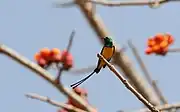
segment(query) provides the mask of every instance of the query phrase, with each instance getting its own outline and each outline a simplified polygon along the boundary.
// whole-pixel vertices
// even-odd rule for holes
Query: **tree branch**
[[[169,52],[180,52],[180,48],[172,48],[167,51]]]
[[[89,66],[85,68],[76,68],[75,70],[75,68],[69,71],[68,73],[79,74],[90,72],[93,70],[95,70],[93,69],[97,66],[96,65],[92,65],[90,66]]]
[[[97,56],[104,61],[112,72],[117,76],[120,81],[121,79],[121,81],[125,86],[125,87],[131,91],[143,104],[144,102],[144,106],[145,104],[148,108],[150,110],[153,112],[159,112],[159,110],[154,107],[149,101],[148,103],[148,99],[147,101],[135,88],[134,89],[132,85],[131,87],[131,84],[117,71],[115,67],[106,60],[102,55],[98,54]]]
[[[88,112],[86,111],[85,111],[81,109],[75,107],[71,105],[58,102],[54,100],[51,100],[50,98],[43,96],[38,95],[38,94],[33,93],[29,93],[25,95],[26,97],[38,100],[45,102],[58,107],[64,108],[71,111],[76,112]]]
[[[65,7],[63,8],[71,7],[77,4],[73,1],[69,2],[67,2],[63,3],[65,2],[61,3],[57,2],[59,3],[53,3],[53,6],[57,8],[60,7]]]
[[[134,46],[131,40],[129,40],[128,43],[129,47],[131,48],[132,52],[133,53],[135,57],[143,72],[146,78],[149,83],[153,88],[157,95],[158,97],[159,95],[159,99],[163,102],[161,103],[166,104],[169,103],[167,101],[160,90],[156,83],[151,77],[151,76],[144,63],[139,54],[137,48],[136,50],[135,44]]]
[[[155,107],[161,111],[165,111],[166,110],[167,111],[173,109],[179,109],[180,107],[180,103],[176,103],[172,104],[168,104],[157,106]],[[145,109],[141,109],[133,112],[138,112],[136,111],[141,112],[150,112],[147,108],[143,108]]]
[[[68,44],[67,49],[68,53],[69,52],[72,46],[73,40],[74,37],[76,32],[74,31],[76,30],[73,30],[70,35]]]
[[[55,81],[58,85],[60,82],[59,83],[61,75],[64,70],[65,70],[64,67],[64,63],[63,64],[63,66],[59,66],[57,65],[58,72],[57,76],[55,80]],[[68,54],[72,46],[74,35],[75,37],[75,30],[73,30],[70,35],[68,44],[66,49],[67,51]],[[66,60],[66,54],[65,57],[62,57],[62,62],[65,62],[63,61]]]
[[[156,0],[152,1],[150,0],[148,1],[144,0],[140,0],[132,1],[134,0],[128,1],[114,1],[100,0],[88,0],[88,2],[90,2],[101,5],[108,6],[112,6],[110,7],[115,6],[136,6],[149,5],[151,7],[157,7],[161,4],[163,4],[169,2],[180,1],[178,0]]]
[[[34,72],[41,77],[47,81],[51,84],[66,96],[71,98],[76,101],[86,109],[87,111],[92,112],[93,112],[93,108],[86,103],[82,98],[72,91],[66,88],[65,89],[61,83],[58,85],[55,81],[53,76],[47,71],[36,64],[32,62],[12,49],[8,47],[3,44],[0,44],[0,52],[7,56],[8,56],[12,59],[29,69]]]

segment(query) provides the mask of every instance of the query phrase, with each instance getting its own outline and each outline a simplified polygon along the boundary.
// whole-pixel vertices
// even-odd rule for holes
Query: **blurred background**
[[[97,58],[96,54],[100,52],[102,47],[98,40],[96,35],[79,9],[79,7],[75,6],[68,8],[54,8],[53,3],[58,1],[48,0],[31,0],[27,1],[21,0],[0,0],[0,42],[5,44],[31,60],[34,61],[34,54],[42,48],[45,47],[51,48],[56,47],[62,50],[66,48],[69,40],[69,36],[73,29],[75,29],[76,33],[71,50],[74,57],[75,63],[74,68],[82,68],[94,65],[97,63]],[[157,33],[168,32],[174,36],[175,42],[171,48],[178,48],[180,43],[180,31],[179,33],[180,26],[179,15],[180,6],[179,8],[180,3],[175,2],[173,3],[168,3],[163,5],[157,9],[152,9],[147,6],[108,7],[97,5],[96,11],[102,18],[105,24],[108,28],[113,38],[120,46],[125,45],[127,46],[127,40],[131,39],[136,46],[143,60],[151,74],[153,79],[158,80],[158,84],[164,95],[168,100],[169,104],[180,101],[179,78],[180,78],[179,71],[180,61],[178,53],[170,53],[164,57],[152,55],[152,56],[145,55],[144,51],[146,47],[146,40]],[[26,93],[33,92],[44,96],[48,96],[51,98],[61,102],[66,102],[67,99],[52,86],[34,73],[8,58],[3,55],[0,55],[0,67],[1,73],[0,84],[0,99],[1,111],[6,112],[11,112],[15,111],[20,112],[30,112],[34,111],[39,112],[56,112],[57,108],[51,105],[39,101],[28,99],[23,95]],[[123,85],[108,68],[102,70],[99,74],[94,76],[89,80],[80,86],[88,89],[88,100],[93,106],[97,107],[100,112],[114,112],[121,109],[127,110],[143,108],[143,104],[128,90]],[[63,75],[63,82],[66,87],[90,73],[76,74],[65,73]],[[138,72],[142,74],[140,69],[129,47],[125,52],[134,64]],[[50,72],[56,75],[55,71],[51,70]]]

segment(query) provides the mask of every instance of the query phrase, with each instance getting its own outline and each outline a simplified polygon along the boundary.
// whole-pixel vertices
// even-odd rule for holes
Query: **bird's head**
[[[113,45],[113,40],[109,37],[105,37],[104,40],[104,45],[110,47],[114,46]]]

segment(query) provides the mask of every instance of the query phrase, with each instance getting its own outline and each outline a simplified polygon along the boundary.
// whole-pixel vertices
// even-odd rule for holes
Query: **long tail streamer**
[[[81,84],[89,78],[96,72],[94,70],[92,73],[79,81],[75,83],[70,85],[73,89],[80,85]]]

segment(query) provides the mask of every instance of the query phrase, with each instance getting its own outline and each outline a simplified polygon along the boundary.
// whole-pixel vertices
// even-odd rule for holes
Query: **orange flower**
[[[49,48],[44,48],[40,50],[40,54],[45,60],[49,60],[50,50]]]
[[[36,53],[34,56],[34,58],[37,62],[41,57],[40,53]]]
[[[62,56],[59,54],[55,55],[54,54],[51,58],[52,61],[55,62],[61,62],[62,60]]]
[[[156,43],[154,39],[149,39],[147,45],[148,43],[148,47],[151,47],[155,45]]]
[[[166,52],[164,53],[168,52],[168,47],[167,47],[163,49],[163,52]]]
[[[63,64],[65,69],[68,70],[73,67],[73,58],[72,54],[68,53],[67,51],[63,51],[62,56],[62,60],[64,64]]]
[[[148,46],[145,51],[146,54],[148,55],[152,53],[154,53],[158,55],[162,55],[165,56],[168,51],[169,46],[174,42],[174,39],[172,35],[168,33],[164,33],[164,34],[162,33],[158,33],[160,34],[156,34],[152,39],[152,37],[148,39],[147,43],[148,45],[146,46]]]
[[[174,42],[174,38],[170,37],[172,38],[169,38],[168,42],[170,43],[168,44],[173,44]]]
[[[160,33],[156,34],[154,37],[154,39],[158,45],[160,43],[164,40],[164,34]]]
[[[56,55],[60,54],[60,50],[57,48],[53,48],[52,50],[51,48],[51,53],[52,55]]]
[[[174,38],[171,34],[167,33],[165,33],[165,37],[169,44],[172,44],[174,42]]]
[[[66,63],[67,60],[73,60],[73,56],[66,50],[63,50],[62,53],[63,62]]]
[[[145,53],[149,55],[149,54],[153,53],[152,48],[148,47],[145,51]]]
[[[73,67],[72,61],[65,61],[67,62],[63,64],[64,69],[67,70],[68,70]]]
[[[86,89],[78,87],[74,88],[73,90],[78,94],[86,95],[86,97],[88,93]]]
[[[162,48],[159,53],[156,53],[156,54],[164,56],[167,54],[168,48],[169,47],[164,47],[166,48]]]
[[[158,45],[156,45],[152,47],[152,51],[156,53],[158,53],[160,50],[160,46]]]
[[[38,64],[42,67],[44,67],[47,63],[47,61],[45,59],[41,58],[38,60]]]
[[[168,47],[168,41],[165,40],[161,42],[160,45],[161,48],[165,48]]]
[[[59,110],[57,111],[59,112],[69,112],[67,110],[63,109]]]

